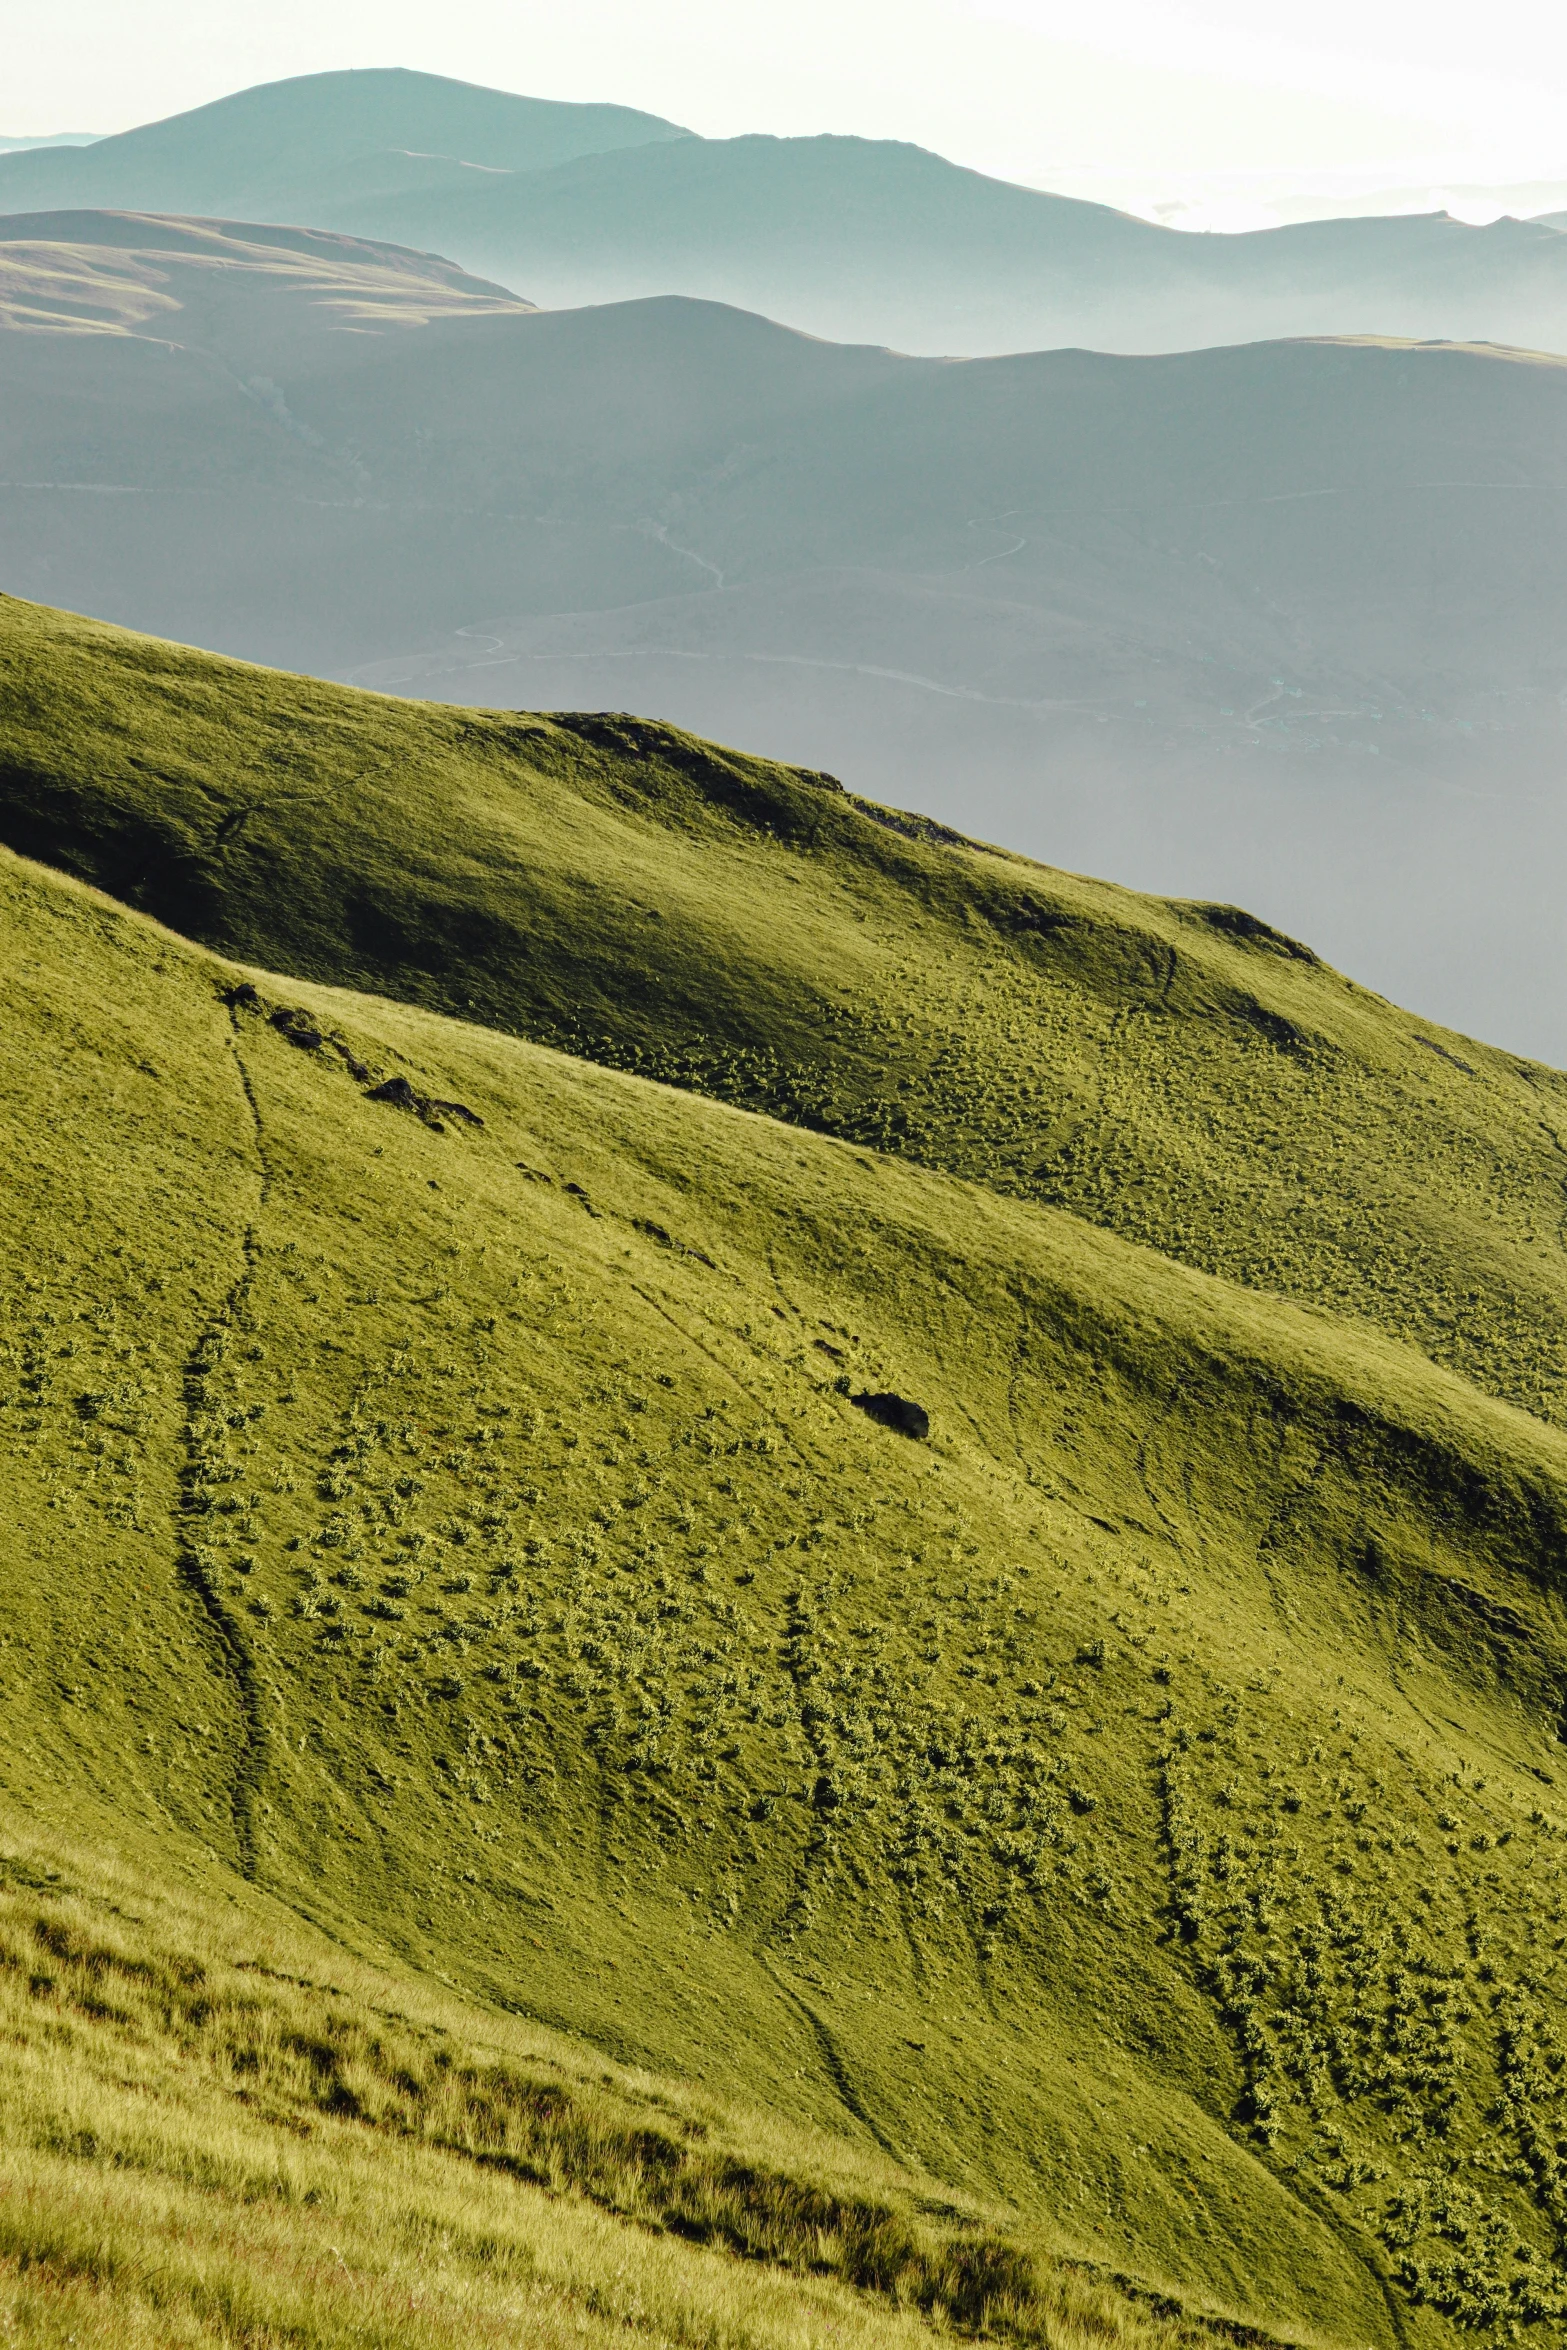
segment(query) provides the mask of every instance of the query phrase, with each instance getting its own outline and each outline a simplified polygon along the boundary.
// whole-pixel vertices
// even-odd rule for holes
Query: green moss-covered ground
[[[1554,1077],[1430,1030],[1230,916],[1160,905],[890,826],[820,786],[661,737],[647,760],[594,728],[421,711],[218,664],[10,606],[3,830],[205,930],[242,933],[244,966],[19,855],[0,858],[3,897],[0,1770],[30,1834],[92,1834],[138,1870],[250,1885],[353,1952],[711,2097],[820,2131],[1002,2214],[1019,2246],[1099,2264],[1274,2331],[1349,2345],[1557,2335],[1567,2314],[1560,1757],[1567,1684],[1567,1436],[1521,1404],[1555,1363]],[[367,874],[405,894],[406,963],[359,964],[348,908]],[[254,833],[228,813],[284,712],[298,762]],[[1047,1116],[1095,1083],[1094,1107],[1037,1179],[1019,1171],[1023,1102]],[[440,890],[456,905],[439,970],[412,958]],[[765,1112],[747,1103],[769,1005],[780,1023]],[[929,1413],[924,1439],[865,1408],[889,1394]],[[912,1100],[927,1124],[871,1134],[871,1107]],[[632,875],[653,948],[631,960]]]

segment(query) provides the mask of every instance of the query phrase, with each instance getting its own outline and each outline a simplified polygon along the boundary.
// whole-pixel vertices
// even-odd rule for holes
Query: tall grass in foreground
[[[380,2345],[417,2350],[460,2344],[621,2340],[759,2350],[882,2350],[977,2331],[1065,2350],[1167,2350],[1245,2331],[1135,2304],[1104,2280],[1034,2259],[978,2223],[940,2225],[860,2189],[740,2156],[712,2123],[632,2084],[596,2083],[464,2045],[448,2028],[379,2010],[363,1994],[225,1953],[196,1920],[132,1921],[103,1901],[20,1883],[0,1894],[0,2323],[20,2338],[46,2343]]]

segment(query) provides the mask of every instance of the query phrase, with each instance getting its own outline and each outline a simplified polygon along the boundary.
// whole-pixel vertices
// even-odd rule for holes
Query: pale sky
[[[424,0],[98,0],[74,0],[69,10],[26,10],[27,28],[5,36],[0,134],[119,129],[265,79],[335,67],[396,63],[546,97],[617,100],[670,116],[703,133],[842,131],[911,139],[988,172],[1127,202],[1129,191],[1227,191],[1239,201],[1280,187],[1354,194],[1360,187],[1567,180],[1567,8],[1515,0],[1298,0],[1294,12],[1245,0],[887,0],[491,0],[433,9]],[[0,0],[0,16],[20,25],[24,0]]]

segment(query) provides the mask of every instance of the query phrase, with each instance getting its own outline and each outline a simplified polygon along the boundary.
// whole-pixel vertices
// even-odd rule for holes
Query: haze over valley
[[[956,364],[816,341],[733,309],[679,298],[546,313],[447,262],[323,232],[202,226],[95,213],[0,223],[0,514],[12,590],[223,651],[405,693],[536,707],[629,707],[791,759],[1070,867],[1249,904],[1384,990],[1518,1049],[1567,1054],[1555,897],[1567,655],[1561,363],[1501,353],[1334,339],[1140,359],[1065,352]]]

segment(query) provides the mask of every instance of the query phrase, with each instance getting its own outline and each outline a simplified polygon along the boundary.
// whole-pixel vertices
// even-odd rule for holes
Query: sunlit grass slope
[[[266,1900],[194,1898],[175,1863],[174,1892],[81,1851],[40,1853],[10,1837],[0,1869],[0,2086],[5,2108],[5,2193],[0,2199],[0,2321],[34,2342],[458,2345],[635,2340],[727,2350],[801,2350],[830,2338],[858,2350],[906,2350],[978,2324],[1060,2349],[1189,2350],[1233,2334],[1078,2263],[1027,2255],[996,2232],[995,2214],[931,2198],[930,2183],[860,2150],[594,2062],[576,2045],[354,1963]]]
[[[1359,1317],[1538,1415],[1567,1411],[1566,1079],[1403,1014],[1233,909],[1159,901],[1041,867],[857,802],[816,779],[629,720],[518,717],[398,702],[233,664],[9,600],[0,603],[0,839],[81,874],[214,945],[296,974],[390,994],[692,1088],[1076,1214],[1224,1279]]]
[[[6,1567],[0,1589],[0,1760],[10,1804],[45,1850],[65,1831],[115,1844],[140,1882],[196,1866],[272,1895],[362,1958],[552,2029],[701,2097],[837,2136],[847,2161],[900,2166],[1033,2259],[1084,2258],[1277,2331],[1345,2344],[1432,2343],[1567,2316],[1558,1765],[1566,1680],[1567,1438],[1370,1328],[1211,1278],[1053,1206],[388,999],[241,971],[64,877],[5,855],[0,1066]],[[54,2226],[215,2231],[238,2263],[278,2229],[278,2292],[318,2240],[269,2201],[260,2238],[212,2218],[236,2176],[221,2145],[199,2224],[173,2154],[141,2173],[98,2150],[151,2121],[132,2080],[108,2122],[49,2138],[5,2114],[32,2166],[16,2255]],[[22,2042],[102,2073],[116,2008],[190,2041],[172,1993],[110,1987],[86,2014],[70,1950],[29,1964],[70,2029]],[[429,2051],[348,2080],[425,2157]],[[375,2175],[330,2247],[403,2278]],[[168,2058],[193,2140],[245,2069],[224,2056],[204,2089]],[[1302,965],[1305,984],[1382,1034],[1393,1015]],[[890,1392],[930,1413],[922,1441],[862,1408]],[[413,2214],[471,2192],[432,2171],[405,2191]],[[304,2091],[266,2074],[234,2132]],[[894,884],[867,865],[865,928],[885,924]],[[806,852],[727,842],[728,871]],[[767,966],[762,937],[734,960],[736,1001]],[[333,2136],[351,2202],[366,2139]],[[387,726],[446,723],[373,703]]]
[[[698,2341],[816,2340],[835,2307],[628,2251],[572,2221],[547,2259],[548,2220],[436,2167],[383,2164],[338,2124],[458,2150],[733,2252],[833,2274],[942,2322],[1000,2321],[1032,2338],[1162,2340],[1180,2331],[1082,2274],[1124,2258],[1114,2152],[1073,2154],[1106,2083],[1074,2080],[1061,2219],[1033,2195],[1026,2149],[1007,2235],[964,2225],[965,2182],[993,2196],[1019,2158],[986,2159],[995,2048],[947,2008],[973,1970],[970,1926],[944,1959],[943,1897],[909,1845],[907,1928],[881,1852],[881,1915],[863,1949],[836,1811],[867,1812],[876,1759],[843,1752],[810,1706],[816,1603],[883,1504],[858,1483],[899,1437],[854,1413],[833,1364],[875,1365],[848,1330],[793,1310],[780,1348],[753,1345],[749,1316],[781,1320],[783,1265],[712,1261],[631,1205],[709,1222],[680,1175],[714,1125],[729,1213],[753,1120],[612,1076],[607,1156],[571,1064],[462,1029],[481,1061],[439,1054],[487,1123],[373,1102],[343,1157],[338,1122],[370,1075],[428,1072],[369,1031],[274,1029],[264,997],[226,1006],[234,974],[68,884],[6,859],[7,1140],[21,1138],[5,1242],[5,1786],[45,1833],[101,1821],[130,1857],[111,1922],[50,1907],[75,1881],[23,1861],[0,1960],[11,2043],[27,2049],[3,2102],[19,2310],[78,2330],[104,2291],[108,2339],[160,2339],[183,2312],[195,2340],[294,2325],[332,2257],[310,2339],[461,2339],[461,2323],[545,2325],[553,2303]],[[145,1916],[157,1882],[191,1875],[204,1848],[217,1876],[272,1885],[334,1935],[715,2089],[847,2136],[823,2179],[823,2147],[751,2124],[673,2170],[665,2140],[574,2108],[404,2044],[381,2010],[369,2024],[214,1979],[209,1934]],[[912,2127],[865,2118],[879,2063],[854,2050],[870,1989],[913,1968],[894,2017],[881,2016]],[[648,1101],[668,1119],[661,1176],[627,1163],[636,1202],[614,1197],[622,1130]],[[1230,2160],[1223,2132],[1185,2097],[1173,2128],[1184,2171]],[[1200,2301],[1255,2299],[1245,2261],[1175,2262]],[[933,1701],[917,1735],[954,1737],[958,1772],[985,1771],[975,1715]],[[547,1200],[566,1252],[516,1256],[509,1230]],[[259,1460],[275,1428],[321,1413],[328,1444]],[[506,1069],[545,1077],[526,1128],[493,1094]],[[432,1376],[440,1432],[429,1460],[405,1408]],[[394,1443],[373,1561],[360,1498]],[[546,1412],[560,1473],[515,1441]],[[643,1629],[612,1665],[609,1626],[627,1600]],[[330,2141],[313,2163],[287,2143],[303,2112]],[[930,2139],[940,2180],[888,2168]],[[915,2061],[930,2010],[943,2047],[930,2079]],[[399,2327],[393,2303],[417,2272],[420,2325]],[[300,1971],[286,1946],[261,1953],[268,1985]],[[462,1257],[506,1252],[474,1291]],[[955,1499],[936,1520],[948,1550],[965,1526]],[[40,1067],[65,1073],[35,1124]],[[764,1542],[755,1513],[778,1497],[780,1531]]]

